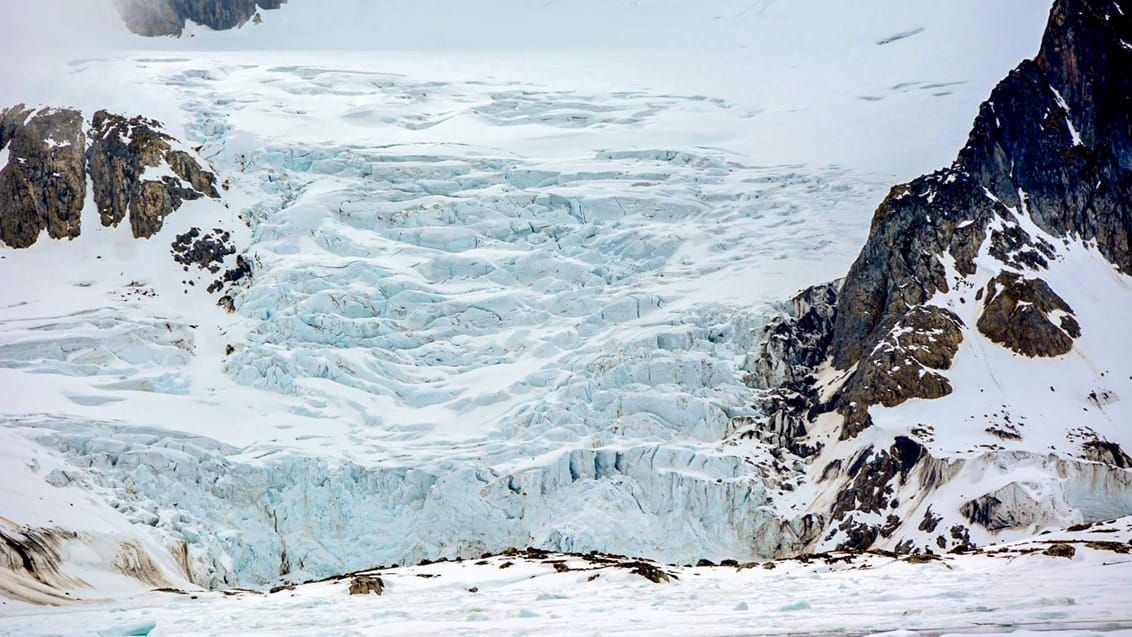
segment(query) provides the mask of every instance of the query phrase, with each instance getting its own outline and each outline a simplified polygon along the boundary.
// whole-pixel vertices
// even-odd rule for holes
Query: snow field
[[[377,570],[385,588],[381,595],[347,595],[350,578],[309,584],[268,594],[194,593],[146,595],[120,601],[50,609],[5,602],[0,630],[77,635],[75,618],[82,617],[82,630],[120,636],[137,629],[161,636],[212,634],[363,635],[378,631],[401,635],[464,634],[792,635],[796,634],[927,635],[962,634],[1085,636],[1131,634],[1126,592],[1132,573],[1126,555],[1086,545],[1090,541],[1126,541],[1130,530],[1126,519],[1081,532],[1052,536],[1046,541],[1006,545],[995,555],[948,556],[941,561],[910,563],[879,555],[819,557],[811,561],[780,561],[744,567],[660,567],[675,577],[669,583],[654,583],[623,568],[604,566],[577,556],[550,554],[544,560],[505,556]],[[1041,555],[1054,541],[1070,541],[1076,552],[1071,559]]]

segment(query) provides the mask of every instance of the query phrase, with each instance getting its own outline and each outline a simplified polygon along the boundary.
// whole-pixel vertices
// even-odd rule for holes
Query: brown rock
[[[1105,440],[1096,439],[1085,442],[1082,446],[1086,459],[1123,469],[1132,469],[1132,459],[1117,443]]]
[[[349,595],[366,595],[372,593],[380,596],[383,592],[384,588],[383,580],[377,576],[358,575],[354,577],[349,586]]]
[[[114,0],[128,27],[134,32],[146,36],[180,36],[183,32],[186,21],[190,19],[215,30],[238,28],[250,21],[257,24],[262,21],[256,9],[278,9],[287,0]]]
[[[932,370],[945,370],[949,368],[962,340],[962,322],[953,312],[936,306],[920,306],[907,311],[892,328],[884,339],[879,342],[863,357],[855,371],[845,383],[838,399],[839,411],[847,417],[841,433],[842,440],[854,436],[870,423],[867,413],[868,406],[879,404],[890,408],[912,398],[935,399],[951,394],[952,388],[948,379]]]
[[[18,105],[0,113],[0,149],[8,150],[9,162],[0,171],[0,241],[12,247],[25,248],[34,244],[44,229],[52,239],[74,238],[80,235],[81,214],[86,191],[83,157],[85,139],[81,114],[77,111],[66,109],[41,109],[35,112]]]
[[[986,285],[985,305],[977,324],[979,331],[993,341],[1021,354],[1032,357],[1050,357],[1062,355],[1071,350],[1074,339],[1081,335],[1080,327],[1073,315],[1072,309],[1041,279],[1024,278],[1016,274],[1004,272],[995,277]],[[1051,315],[1054,311],[1064,314],[1055,320]]]
[[[219,196],[215,186],[215,174],[205,170],[186,152],[172,148],[173,138],[161,131],[161,122],[140,117],[129,118],[99,110],[92,119],[92,145],[86,154],[102,225],[115,226],[129,214],[131,229],[136,238],[149,238],[161,230],[166,216],[178,209],[184,201]],[[158,178],[144,179],[147,168],[160,168],[164,163],[175,176],[165,175]]]
[[[1062,557],[1072,559],[1075,554],[1075,548],[1069,544],[1063,543],[1054,543],[1047,548],[1044,552],[1045,555],[1056,557]]]

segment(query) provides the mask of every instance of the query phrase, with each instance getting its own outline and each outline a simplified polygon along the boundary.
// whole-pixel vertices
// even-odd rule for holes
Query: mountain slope
[[[952,167],[895,188],[875,214],[868,241],[843,283],[778,327],[780,343],[756,356],[753,381],[784,380],[767,405],[778,410],[793,448],[815,456],[815,477],[825,480],[811,506],[828,521],[823,545],[862,548],[878,543],[912,549],[963,547],[973,541],[1128,514],[1130,508],[1132,424],[1132,331],[1123,317],[1131,306],[1132,166],[1132,85],[1124,70],[1132,63],[1132,23],[1120,3],[1064,0],[1055,3],[1040,52],[1001,82],[980,110],[968,142]]]
[[[240,27],[249,21],[260,22],[260,10],[279,9],[287,0],[114,0],[129,29],[142,36],[179,36],[183,34],[187,22],[197,23],[212,29],[223,30]]]

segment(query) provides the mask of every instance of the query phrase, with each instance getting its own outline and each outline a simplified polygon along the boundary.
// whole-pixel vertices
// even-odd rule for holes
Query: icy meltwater
[[[126,85],[131,92],[91,91],[76,99],[86,108],[141,109],[166,121],[219,170],[225,202],[195,201],[168,219],[162,236],[140,242],[88,219],[79,240],[5,253],[0,321],[0,382],[22,390],[3,399],[5,452],[21,488],[5,495],[22,523],[55,524],[179,547],[196,584],[261,586],[390,563],[532,546],[569,551],[599,550],[678,561],[766,556],[796,549],[805,502],[789,466],[756,441],[729,441],[733,417],[754,415],[742,365],[764,323],[796,289],[843,274],[865,236],[872,209],[892,183],[948,162],[983,94],[1020,53],[957,71],[912,72],[906,57],[876,33],[818,58],[753,68],[751,59],[684,59],[660,52],[610,54],[150,53],[72,63],[70,76]],[[255,264],[255,277],[227,316],[205,292],[208,277],[181,270],[167,255],[174,235],[192,226],[229,228]],[[790,83],[799,65],[816,65],[824,82]],[[869,78],[834,72],[867,66]],[[782,90],[746,86],[749,76]],[[912,110],[941,125],[925,129]],[[908,141],[885,153],[891,135]]]

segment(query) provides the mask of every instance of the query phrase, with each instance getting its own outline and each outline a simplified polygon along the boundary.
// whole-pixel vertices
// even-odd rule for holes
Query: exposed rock
[[[847,417],[841,432],[842,439],[854,436],[871,423],[867,410],[870,405],[878,404],[888,407],[896,406],[911,398],[935,399],[951,394],[952,388],[947,378],[932,370],[948,370],[962,340],[962,321],[953,313],[943,308],[932,306],[920,306],[912,309],[902,316],[891,330],[858,363],[855,371],[846,382],[839,398],[839,411]]]
[[[931,506],[929,506],[925,512],[922,520],[917,528],[921,531],[929,533],[934,532],[942,518],[943,517],[932,513]]]
[[[56,603],[66,600],[64,590],[87,585],[81,580],[65,574],[61,570],[64,544],[75,537],[74,533],[52,529],[12,528],[0,519],[0,572],[10,576],[0,579],[0,593],[6,597],[36,603]],[[19,581],[24,580],[40,584],[29,586]]]
[[[165,217],[179,208],[184,201],[219,196],[215,186],[215,174],[205,170],[186,152],[172,147],[174,139],[161,131],[159,122],[139,117],[129,118],[100,111],[93,116],[91,136],[92,140],[87,156],[101,221],[106,226],[118,225],[129,212],[131,229],[136,238],[149,238],[161,230]],[[156,169],[151,177],[147,177],[148,169]]]
[[[1068,544],[1062,543],[1053,543],[1044,552],[1045,555],[1056,557],[1062,557],[1072,559],[1076,552],[1074,547]]]
[[[242,255],[236,256],[236,263],[235,267],[226,270],[222,276],[209,285],[208,290],[211,294],[217,292],[224,288],[224,286],[241,282],[249,279],[252,275],[252,269],[251,262]]]
[[[1085,326],[1043,275],[1059,260],[1062,241],[1092,245],[1120,271],[1132,275],[1132,75],[1132,7],[1120,8],[1127,0],[1055,0],[1040,53],[1004,78],[980,109],[967,142],[950,167],[893,188],[875,213],[866,243],[840,286],[810,289],[795,301],[795,313],[767,326],[763,345],[748,358],[747,384],[762,391],[755,404],[766,420],[749,417],[737,430],[805,458],[816,456],[826,432],[812,433],[815,425],[838,427],[841,441],[856,437],[872,425],[871,408],[898,406],[909,400],[947,397],[963,379],[947,373],[965,340],[987,341],[1026,357],[1057,357],[1072,351]],[[891,545],[913,550],[945,520],[954,521],[952,511],[928,511],[905,523],[894,512],[907,512],[960,470],[967,461],[935,458],[908,437],[884,450],[878,432],[871,446],[848,458],[831,453],[820,473],[823,489],[813,508],[828,524],[821,541],[859,550],[891,535]],[[1020,484],[1013,483],[963,504],[960,515],[988,531],[1050,523],[1056,491],[1034,495]],[[1132,461],[1118,446],[1094,440],[1081,445],[1084,457],[1102,464],[1113,481]],[[967,526],[953,523],[950,535],[933,538],[938,547],[964,552],[974,547]],[[1006,419],[979,428],[1003,440],[1021,441],[1020,424]],[[908,423],[909,430],[926,442],[950,423]],[[1117,399],[1112,391],[1100,387],[1087,398],[1099,410]],[[969,326],[954,310],[965,304],[973,311]],[[1072,470],[1085,474],[1095,469],[1075,463]]]
[[[1111,541],[1086,541],[1085,546],[1091,549],[1099,551],[1109,551],[1121,554],[1127,554],[1132,553],[1132,548],[1129,544]]]
[[[21,104],[0,113],[0,150],[6,150],[9,158],[6,166],[0,166],[0,241],[9,246],[23,249],[34,244],[44,229],[54,239],[79,237],[81,216],[86,190],[83,155],[85,144],[82,115],[77,111],[68,109],[27,109]]]
[[[816,410],[816,393],[812,373],[825,359],[834,323],[840,280],[807,288],[792,300],[790,314],[775,319],[766,327],[758,350],[749,356],[745,364],[749,372],[743,379],[752,388],[768,390],[761,393],[757,406],[766,420],[735,424],[755,424],[747,432],[763,441],[785,449],[803,458],[816,454],[819,449],[802,441],[808,433],[806,423]]]
[[[288,0],[115,0],[119,10],[127,25],[133,32],[146,36],[181,36],[187,19],[215,30],[238,28],[250,21],[258,24],[261,20],[257,9],[278,9]]]
[[[170,583],[157,565],[143,548],[134,542],[123,542],[119,546],[112,565],[115,571],[132,578],[145,583],[154,588],[170,587]]]
[[[975,258],[984,244],[1004,268],[994,274],[977,327],[994,341],[1028,356],[1053,356],[1066,353],[1081,330],[1066,303],[1041,279],[1008,270],[1042,271],[1054,255],[1053,245],[1023,229],[1023,217],[1053,236],[1094,240],[1102,253],[1124,272],[1132,272],[1129,238],[1132,225],[1132,83],[1126,70],[1132,62],[1132,53],[1121,38],[1132,39],[1132,15],[1112,10],[1112,4],[1091,0],[1057,0],[1038,58],[1024,62],[998,85],[981,108],[968,141],[951,168],[895,188],[876,212],[866,245],[847,276],[841,292],[829,352],[835,369],[855,370],[832,405],[848,417],[843,435],[853,436],[869,424],[867,408],[875,403],[891,406],[912,397],[931,398],[949,393],[945,378],[927,372],[925,382],[910,388],[906,377],[889,379],[892,368],[944,368],[962,334],[934,311],[930,320],[908,320],[937,294],[951,292],[944,263],[950,261],[961,278],[976,274]],[[902,348],[900,341],[921,330],[942,330],[943,338]],[[870,373],[878,351],[889,369]],[[936,364],[924,364],[922,356],[929,355]]]
[[[1132,469],[1132,457],[1125,453],[1117,443],[1103,440],[1091,440],[1081,445],[1084,451],[1087,459],[1097,462],[1123,469]]]
[[[655,583],[668,583],[677,576],[667,572],[653,564],[642,561],[636,561],[623,564],[622,566],[630,569],[631,573],[638,575]]]
[[[210,232],[204,233],[196,226],[177,236],[172,245],[171,252],[175,261],[186,267],[193,266],[217,274],[222,267],[225,257],[236,253],[236,248],[231,242],[230,233],[220,228],[214,229]]]
[[[850,479],[839,493],[831,513],[834,518],[841,518],[851,511],[870,513],[881,513],[889,508],[889,500],[896,485],[894,478],[899,476],[901,484],[906,479],[910,471],[926,453],[922,446],[907,437],[899,436],[890,449],[875,453],[872,446],[862,450],[847,467],[846,475]]]
[[[161,230],[165,217],[178,209],[184,201],[207,197],[218,198],[214,176],[186,151],[176,148],[176,140],[160,130],[160,123],[137,116],[131,119],[101,111],[94,115],[88,148],[80,112],[66,109],[29,110],[21,105],[0,112],[0,147],[10,158],[0,170],[0,241],[11,247],[25,248],[34,244],[44,229],[52,239],[78,237],[86,191],[86,173],[91,176],[95,201],[103,226],[115,226],[128,216],[134,237],[149,238]]]
[[[1071,350],[1074,339],[1080,336],[1081,330],[1070,307],[1043,280],[1026,278],[1004,271],[987,283],[984,309],[977,323],[979,331],[993,341],[1021,354],[1033,357],[1051,357],[1065,354]]]
[[[952,540],[959,542],[952,552],[966,552],[976,549],[970,539],[970,532],[968,528],[962,525],[953,525],[949,530],[949,534]]]
[[[829,283],[811,286],[792,299],[790,315],[774,319],[765,329],[759,351],[749,357],[746,366],[750,371],[744,380],[749,386],[759,389],[777,388],[789,383],[803,382],[809,370],[817,367],[825,360],[836,314],[838,293],[841,284],[840,280]]]
[[[1042,504],[1034,500],[1028,492],[1017,484],[1013,483],[961,505],[960,513],[971,523],[978,524],[991,531],[1027,526],[1039,520]]]
[[[936,293],[950,291],[941,257],[945,254],[952,256],[960,273],[974,273],[974,262],[993,206],[963,174],[951,171],[941,171],[892,190],[875,214],[869,238],[860,255],[851,268],[842,288],[830,351],[836,369],[849,369],[885,339],[910,309],[923,305]]]
[[[940,473],[946,470],[946,465],[931,457],[922,445],[908,437],[897,436],[890,448],[877,451],[871,445],[857,453],[848,464],[843,477],[843,483],[830,510],[830,519],[838,522],[836,528],[844,533],[845,537],[836,547],[840,550],[863,550],[868,548],[879,538],[891,538],[905,522],[889,511],[898,504],[895,498],[898,490],[915,480],[914,489],[927,491],[935,487]],[[933,531],[940,518],[933,517],[929,508],[919,525],[921,530]],[[858,517],[871,520],[883,515],[884,522],[860,521]],[[909,544],[904,552],[910,552],[912,548]]]
[[[376,576],[358,575],[353,578],[349,586],[349,595],[366,595],[373,593],[380,596],[384,590],[384,583],[381,577]]]
[[[1126,0],[1119,2],[1097,0],[1057,0],[1036,60],[1024,62],[1001,84],[983,106],[967,146],[960,155],[960,163],[1006,204],[1024,206],[1037,226],[1056,237],[1075,236],[1096,242],[1099,251],[1125,273],[1132,273],[1132,251],[1129,246],[1132,223],[1132,150],[1132,78],[1127,71],[1132,61],[1132,19]]]

